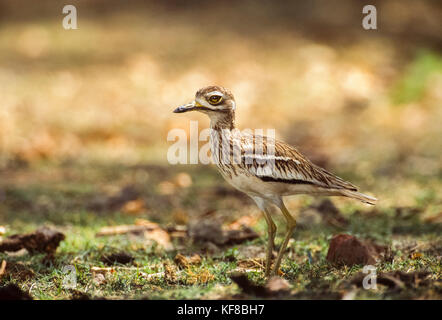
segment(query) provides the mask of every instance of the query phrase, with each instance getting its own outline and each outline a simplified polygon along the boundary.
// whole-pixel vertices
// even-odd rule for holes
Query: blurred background
[[[292,1],[288,4],[268,1],[118,1],[114,0],[70,1],[78,10],[78,30],[65,30],[62,26],[64,2],[0,0],[0,171],[6,208],[14,208],[7,195],[14,194],[22,206],[33,189],[44,206],[64,210],[69,200],[64,197],[58,205],[50,193],[67,193],[69,199],[81,197],[84,193],[114,192],[127,184],[150,184],[145,197],[152,196],[151,202],[165,203],[157,195],[175,195],[178,188],[200,181],[198,174],[209,175],[209,185],[223,183],[214,167],[190,166],[173,167],[167,163],[167,133],[175,127],[189,131],[189,120],[199,120],[200,131],[210,123],[203,115],[194,114],[183,116],[171,113],[175,107],[192,99],[198,88],[215,83],[232,89],[237,101],[237,123],[240,128],[275,128],[277,137],[295,145],[316,163],[349,179],[381,198],[386,206],[432,203],[432,214],[440,211],[442,128],[442,14],[440,1],[370,1],[377,9],[378,30],[363,30],[362,25],[364,1]],[[177,205],[172,203],[168,209],[151,209],[163,215]],[[17,196],[17,189],[28,195]]]
[[[246,271],[257,281],[265,281],[256,271],[265,255],[266,223],[252,200],[226,183],[214,165],[172,165],[167,162],[168,134],[172,128],[189,131],[191,120],[199,120],[199,130],[209,127],[209,118],[195,112],[183,115],[171,113],[178,106],[192,100],[199,87],[216,84],[230,88],[236,99],[238,128],[276,129],[276,137],[294,145],[312,161],[359,186],[362,191],[381,199],[374,208],[349,199],[315,200],[307,196],[288,197],[285,203],[298,222],[282,271],[301,298],[341,298],[345,282],[358,268],[335,268],[326,260],[330,238],[341,232],[386,245],[394,253],[376,266],[382,271],[428,272],[440,285],[442,246],[442,2],[438,0],[338,1],[332,0],[286,1],[186,1],[182,0],[140,1],[102,0],[36,1],[0,0],[0,242],[12,235],[30,232],[43,225],[56,228],[66,236],[53,257],[36,254],[0,252],[0,285],[14,282],[36,299],[74,298],[83,292],[96,297],[140,297],[173,299],[216,298],[231,299],[238,291],[229,276],[229,271]],[[386,296],[383,291],[358,290],[358,297],[389,299],[398,292],[401,298],[440,299],[441,290],[410,275],[413,289],[420,282],[419,290],[391,290]],[[67,4],[76,5],[78,30],[64,30],[62,9]],[[75,265],[78,277],[77,292],[63,288],[63,266]],[[362,8],[369,4],[377,7],[377,30],[364,30]],[[176,263],[177,253],[199,258],[200,264],[180,270],[176,278],[170,270]],[[127,262],[134,267],[96,278],[93,269],[109,265],[116,268]],[[285,231],[282,215],[275,214],[279,244]],[[127,261],[109,261],[106,254],[124,252]],[[141,227],[151,231],[131,233]],[[151,275],[165,274],[153,282]],[[108,229],[108,236],[101,236],[103,227]],[[130,231],[120,235],[121,226]]]

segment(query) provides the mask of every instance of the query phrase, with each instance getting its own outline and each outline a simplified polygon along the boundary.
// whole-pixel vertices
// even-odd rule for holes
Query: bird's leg
[[[283,242],[280,248],[273,271],[275,275],[278,275],[279,268],[285,251],[289,240],[296,225],[296,221],[291,215],[283,203],[279,206],[283,214],[287,221],[287,231]]]
[[[265,276],[268,277],[270,273],[271,264],[274,246],[274,241],[276,233],[276,226],[272,219],[271,215],[267,208],[262,211],[266,220],[268,227],[268,237],[267,254],[265,272]]]

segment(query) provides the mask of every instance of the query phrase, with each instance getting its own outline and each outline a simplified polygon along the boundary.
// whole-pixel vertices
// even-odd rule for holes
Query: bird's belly
[[[222,174],[226,181],[230,183],[234,187],[239,190],[251,196],[271,196],[279,193],[279,190],[276,190],[272,184],[264,183],[258,178],[252,175],[242,171],[241,169],[237,169],[236,172],[232,172],[229,174],[227,174],[221,170]]]
[[[235,188],[251,196],[258,196],[271,198],[276,195],[284,196],[300,194],[321,194],[325,192],[314,186],[303,184],[289,184],[277,182],[265,182],[255,176],[236,167],[235,170],[220,170],[224,178]]]

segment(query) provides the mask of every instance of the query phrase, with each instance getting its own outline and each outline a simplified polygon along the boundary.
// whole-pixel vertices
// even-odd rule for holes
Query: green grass
[[[393,91],[393,104],[404,104],[412,102],[421,101],[425,93],[426,87],[432,76],[440,75],[442,71],[442,57],[436,53],[432,52],[429,50],[420,50],[416,55],[412,62],[407,67],[403,75],[396,85],[396,87]]]
[[[207,210],[213,209],[222,214],[225,224],[243,215],[259,214],[251,201],[234,192],[220,197],[212,187],[220,184],[230,191],[212,167],[194,167],[188,171],[194,182],[189,188],[183,189],[171,196],[159,194],[158,183],[171,180],[183,168],[169,167],[164,172],[156,167],[143,168],[105,165],[63,166],[47,165],[13,170],[13,176],[2,180],[3,201],[1,205],[0,225],[7,226],[7,235],[32,231],[43,224],[56,227],[66,234],[66,240],[62,241],[52,261],[47,261],[44,254],[29,254],[17,257],[0,252],[0,260],[6,260],[10,269],[0,280],[0,284],[15,283],[37,299],[70,299],[85,294],[90,298],[209,299],[239,297],[241,291],[228,275],[237,269],[241,250],[249,246],[266,247],[266,226],[262,218],[254,228],[262,237],[244,243],[220,248],[216,253],[205,253],[204,244],[194,243],[187,239],[182,243],[175,239],[176,250],[166,252],[156,244],[139,237],[124,235],[104,237],[95,237],[96,232],[104,226],[134,223],[136,218],[146,218],[157,222],[164,226],[174,224],[173,212],[178,208],[187,212],[190,221],[197,219]],[[435,192],[440,185],[428,182],[420,186],[426,196],[416,198],[414,207],[421,210],[417,216],[398,216],[394,208],[380,205],[374,215],[369,213],[370,209],[347,200],[334,200],[349,222],[347,228],[337,228],[322,224],[299,227],[294,234],[282,266],[284,277],[289,281],[294,298],[335,298],[348,289],[348,282],[356,274],[362,271],[362,266],[338,268],[328,263],[326,257],[329,241],[334,234],[345,232],[363,238],[373,239],[378,243],[390,245],[394,254],[394,262],[383,262],[376,265],[378,272],[399,271],[430,271],[434,280],[440,279],[442,271],[440,258],[442,245],[440,241],[441,224],[425,222],[425,215],[439,212],[440,204]],[[117,190],[131,184],[146,202],[149,210],[139,216],[131,216],[117,209],[91,209],[89,204],[111,187]],[[438,282],[428,287],[412,287],[399,291],[389,290],[384,285],[375,291],[357,289],[355,299],[441,298]],[[107,275],[103,284],[95,284],[91,267],[107,267],[102,261],[102,255],[123,251],[129,253],[136,259],[129,265],[113,264],[116,271]],[[202,264],[179,270],[173,261],[177,252],[185,254],[200,253]],[[75,289],[63,288],[63,268],[69,265],[76,268],[77,284]],[[168,265],[176,272],[174,280],[166,277],[151,278],[147,275],[163,272]],[[248,272],[249,279],[259,284],[265,284],[263,272]],[[420,244],[421,257],[412,260],[410,247],[416,244]],[[136,177],[140,170],[148,172],[148,181],[141,181]],[[305,207],[311,200],[302,197],[297,206]],[[284,229],[278,228],[277,245],[282,240]],[[26,177],[26,184],[13,182],[20,177]],[[283,218],[276,216],[276,222],[280,226]],[[384,193],[384,198],[393,196]]]

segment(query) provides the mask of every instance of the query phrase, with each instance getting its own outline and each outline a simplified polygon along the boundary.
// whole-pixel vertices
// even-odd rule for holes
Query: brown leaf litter
[[[243,272],[247,272],[259,270],[264,270],[265,266],[266,256],[266,251],[265,247],[256,245],[249,245],[245,246],[238,247],[238,254],[234,257],[237,262],[237,267],[235,271]],[[276,253],[274,250],[273,257],[276,257]]]
[[[235,273],[230,276],[231,280],[236,283],[243,293],[247,295],[251,295],[262,298],[276,298],[290,294],[290,287],[289,283],[285,280],[279,277],[274,277],[270,278],[264,286],[256,284],[249,280],[246,274],[242,273]]]
[[[238,219],[234,221],[227,226],[228,229],[233,230],[239,230],[243,228],[244,227],[252,227],[258,223],[259,217],[257,216],[245,215],[247,216],[242,216]]]
[[[20,235],[20,234],[13,235],[6,238],[0,243],[0,252],[9,251],[17,251],[23,248],[27,250],[31,253],[36,252],[44,252],[50,255],[54,254],[60,242],[65,239],[65,235],[59,231],[45,227],[41,227],[32,233],[24,234]]]
[[[187,276],[186,274],[185,282],[187,285],[200,284],[205,284],[215,279],[215,276],[206,269],[201,270],[197,272],[189,269],[186,272]]]
[[[153,227],[153,229],[147,230],[142,234],[144,234],[144,238],[147,239],[152,240],[156,242],[160,245],[167,251],[173,250],[173,246],[168,232],[160,227],[157,223],[153,223],[145,219],[138,219],[135,221],[135,225],[140,226]]]
[[[211,242],[217,245],[225,245],[238,244],[246,241],[255,239],[259,237],[259,236],[254,230],[247,226],[242,225],[239,229],[226,228],[222,228],[221,223],[215,219],[203,219],[192,223],[189,225],[188,232],[189,236],[197,242]]]
[[[136,216],[134,215],[139,215],[146,212],[147,210],[144,199],[134,199],[136,200],[131,200],[127,202],[123,205],[121,210],[126,214]]]
[[[164,279],[167,283],[172,284],[176,283],[178,282],[178,278],[177,271],[176,267],[171,264],[167,262],[166,262],[163,264],[164,268]]]
[[[237,266],[239,270],[244,269],[244,270],[255,269],[263,269],[265,265],[265,259],[255,259],[252,258],[248,259],[240,260],[237,262]]]
[[[143,219],[137,219],[134,225],[125,225],[102,227],[96,235],[97,237],[104,236],[109,236],[127,234],[139,234],[144,235],[145,239],[153,240],[163,247],[166,251],[174,249],[168,232],[163,229],[156,223]]]
[[[362,241],[353,236],[345,234],[338,234],[331,239],[326,259],[331,263],[337,265],[348,265],[346,266],[376,264],[379,260],[387,258],[389,251],[388,247],[375,244],[368,241]]]
[[[4,264],[5,268],[3,272],[3,276],[8,275],[18,280],[23,281],[33,278],[35,275],[35,273],[33,269],[29,267],[27,263],[19,261],[19,262],[10,261],[8,262],[4,261]],[[2,265],[3,267],[3,262]],[[0,277],[1,279],[1,274]]]
[[[200,264],[202,260],[200,256],[198,254],[194,254],[190,257],[187,257],[179,253],[175,256],[174,261],[179,267],[186,268],[190,266],[191,265],[196,265]]]
[[[8,284],[8,285],[0,287],[0,300],[32,300],[32,297],[26,292],[21,289],[15,284]]]

